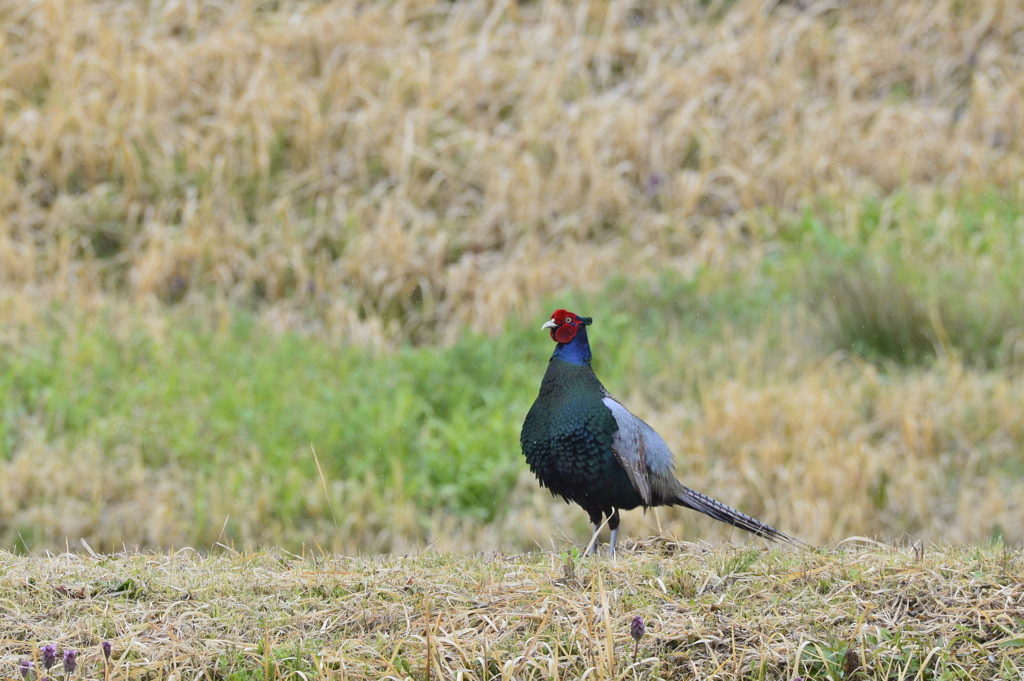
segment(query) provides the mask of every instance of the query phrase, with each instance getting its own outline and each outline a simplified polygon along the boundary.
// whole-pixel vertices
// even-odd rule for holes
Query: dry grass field
[[[670,540],[626,546],[616,560],[582,560],[572,552],[519,555],[426,553],[415,557],[350,558],[224,552],[204,558],[189,550],[162,555],[129,554],[105,557],[64,554],[32,559],[0,553],[0,594],[5,640],[0,640],[0,673],[9,678],[23,659],[41,665],[40,645],[79,649],[79,676],[96,679],[461,679],[465,681],[527,679],[794,679],[908,681],[919,679],[1018,679],[1024,672],[1024,593],[1021,552],[1000,547],[961,549],[921,546],[903,549],[852,542],[837,550],[818,554],[724,546],[713,550]],[[636,646],[629,633],[632,617],[642,616],[647,633]],[[104,663],[100,644],[111,642],[111,662]]]
[[[351,340],[450,339],[464,327],[494,333],[490,318],[537,316],[542,301],[571,287],[595,289],[613,273],[654,274],[665,268],[728,267],[733,258],[755,257],[767,239],[750,212],[786,213],[825,199],[842,208],[904,188],[959,193],[1021,189],[1024,113],[1023,8],[1013,0],[808,2],[621,0],[295,2],[9,0],[0,4],[0,277],[6,314],[22,314],[48,300],[88,307],[113,296],[145,309],[182,301],[257,303],[280,325],[326,327],[327,332]]]
[[[550,548],[586,537],[585,515],[539,491],[518,454],[518,428],[538,385],[550,343],[536,331],[554,303],[595,313],[596,368],[611,389],[666,436],[685,481],[816,545],[858,535],[973,542],[1024,537],[1024,226],[1018,206],[1024,170],[1024,6],[1011,0],[803,2],[662,0],[293,2],[0,0],[0,547],[96,549],[280,545],[357,552]],[[664,512],[626,518],[627,534],[740,539],[692,514]]]

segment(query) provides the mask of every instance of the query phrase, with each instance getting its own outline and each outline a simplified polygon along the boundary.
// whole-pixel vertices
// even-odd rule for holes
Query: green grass
[[[349,346],[314,333],[273,332],[253,312],[236,308],[218,316],[181,306],[166,308],[159,323],[111,308],[97,317],[53,309],[36,325],[8,335],[0,357],[0,462],[35,443],[49,443],[66,460],[90,451],[114,478],[135,466],[154,484],[171,479],[194,491],[194,498],[176,503],[189,541],[202,544],[235,534],[250,508],[276,528],[270,535],[253,529],[245,541],[278,541],[296,550],[328,511],[323,486],[339,481],[385,511],[392,504],[412,508],[411,531],[428,534],[429,518],[439,512],[484,525],[501,519],[525,470],[518,444],[519,427],[536,391],[552,346],[536,320],[494,319],[492,336],[464,335],[451,346],[409,345],[391,350]],[[984,372],[1017,372],[1024,364],[1024,239],[1020,209],[1008,198],[981,197],[926,211],[940,218],[929,222],[911,200],[894,196],[884,204],[867,203],[854,216],[824,206],[780,227],[764,214],[752,225],[764,255],[739,266],[699,270],[687,277],[668,271],[654,279],[611,279],[598,294],[569,293],[546,307],[564,306],[594,317],[595,369],[613,394],[657,410],[686,404],[699,419],[705,393],[733,380],[753,389],[799,378],[838,349],[873,362],[898,381],[951,358]],[[30,548],[61,540],[26,522],[0,520],[0,542]],[[79,493],[97,523],[103,523],[104,480]],[[999,471],[1019,470],[1011,451],[996,456]],[[872,497],[881,509],[892,500],[883,484]],[[38,499],[52,501],[57,493],[43,488]],[[364,501],[348,504],[349,517]]]
[[[926,202],[901,194],[841,210],[826,205],[805,213],[801,219],[787,222],[774,234],[782,244],[778,249],[777,270],[790,289],[801,290],[805,300],[825,322],[825,340],[836,348],[852,350],[871,358],[905,364],[926,363],[938,354],[953,353],[970,364],[991,367],[1021,362],[1020,341],[1024,328],[1024,213],[1019,197],[996,193],[960,196],[955,201],[935,194]]]
[[[162,331],[129,321],[125,326],[108,319],[69,321],[56,315],[28,341],[9,348],[0,356],[0,458],[10,459],[24,444],[30,422],[50,442],[90,443],[102,453],[131,449],[146,468],[185,470],[199,481],[234,476],[239,461],[254,461],[265,476],[273,477],[275,515],[289,522],[301,522],[310,484],[319,484],[312,444],[329,479],[382,481],[426,511],[439,508],[489,521],[506,500],[523,467],[518,442],[519,426],[535,395],[552,346],[538,319],[520,329],[496,320],[503,333],[493,338],[467,335],[451,347],[419,346],[387,352],[332,343],[315,335],[267,333],[247,312],[239,311],[220,328],[179,312]],[[736,283],[707,287],[704,279],[689,284],[667,278],[656,285],[615,282],[606,297],[574,295],[571,307],[595,315],[595,366],[611,390],[653,383],[665,384],[668,395],[692,393],[701,374],[714,368],[707,362],[697,371],[666,372],[666,356],[681,370],[720,341],[724,326],[755,328],[771,292],[757,291],[734,297]]]
[[[44,326],[0,355],[0,458],[8,459],[22,446],[27,422],[41,429],[45,441],[89,442],[101,452],[136,451],[147,468],[173,467],[193,472],[200,479],[231,475],[237,461],[251,459],[276,482],[277,514],[292,521],[302,514],[307,486],[319,478],[310,445],[314,446],[328,479],[373,479],[401,487],[398,492],[424,509],[442,508],[490,520],[508,495],[523,466],[518,444],[519,426],[535,395],[552,346],[538,318],[522,328],[496,319],[497,337],[466,335],[451,347],[409,346],[390,352],[337,344],[316,335],[270,333],[243,310],[236,310],[227,324],[210,324],[182,311],[170,313],[167,327],[157,330],[138,322],[50,315]],[[680,369],[694,353],[709,353],[727,326],[750,330],[760,324],[770,290],[739,291],[735,282],[709,284],[710,274],[690,283],[667,276],[657,283],[612,282],[605,297],[572,294],[564,304],[595,316],[595,366],[610,389],[617,391],[669,377],[670,393],[692,392],[700,372],[666,374],[666,351]]]
[[[516,441],[515,417],[524,405],[527,376],[515,369],[543,361],[543,345],[520,343],[518,353],[510,336],[497,341],[467,339],[452,348],[411,348],[388,354],[331,344],[312,336],[266,334],[241,312],[224,331],[211,330],[194,321],[177,324],[157,336],[140,326],[116,331],[101,322],[49,328],[45,339],[5,353],[0,362],[0,389],[5,395],[3,457],[16,450],[19,418],[37,414],[48,439],[90,440],[103,452],[126,446],[137,448],[146,467],[173,465],[209,474],[227,470],[238,457],[257,456],[270,474],[280,476],[282,513],[294,512],[286,471],[317,477],[311,443],[330,477],[392,476],[401,468],[410,494],[427,506],[440,504],[487,513],[489,483],[506,488],[511,484],[510,460]]]

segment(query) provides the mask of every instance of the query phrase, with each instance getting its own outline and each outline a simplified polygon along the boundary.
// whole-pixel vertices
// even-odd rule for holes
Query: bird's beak
[[[556,328],[557,326],[556,322],[552,319],[546,322],[541,328],[541,330]]]

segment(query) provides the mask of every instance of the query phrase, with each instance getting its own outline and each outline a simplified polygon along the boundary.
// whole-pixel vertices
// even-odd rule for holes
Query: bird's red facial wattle
[[[590,324],[592,319],[581,317],[576,314],[563,309],[558,309],[552,315],[550,320],[543,325],[542,329],[548,329],[553,340],[559,343],[564,344],[571,342],[575,336],[580,326]]]

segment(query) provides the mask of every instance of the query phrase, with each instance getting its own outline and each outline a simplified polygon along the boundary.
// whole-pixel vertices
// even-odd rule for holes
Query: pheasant
[[[610,551],[614,556],[621,511],[658,506],[683,506],[762,537],[797,545],[799,541],[708,496],[684,486],[675,478],[672,454],[664,441],[652,427],[631,413],[606,390],[591,368],[591,353],[586,328],[593,320],[559,308],[542,327],[556,343],[537,398],[526,416],[520,439],[522,449],[530,468],[542,485],[568,502],[575,502],[587,512],[596,534],[605,516],[611,531]]]

